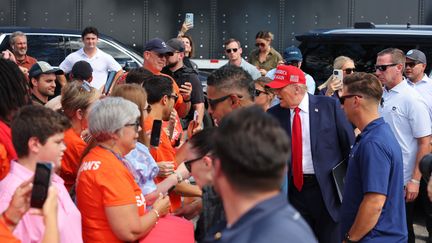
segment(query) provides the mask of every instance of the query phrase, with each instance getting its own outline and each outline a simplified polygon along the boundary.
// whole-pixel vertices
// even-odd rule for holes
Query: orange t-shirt
[[[153,157],[157,163],[165,161],[173,161],[176,169],[177,165],[175,158],[175,149],[172,147],[171,142],[165,131],[162,130],[160,134],[160,142],[158,147],[150,146],[150,152]],[[174,191],[169,194],[171,205],[171,210],[173,213],[176,209],[181,207],[181,196],[175,193]],[[149,115],[144,122],[144,130],[146,134],[151,134],[154,118]],[[160,177],[156,177],[154,182],[158,183],[164,180],[166,178]]]
[[[145,212],[145,200],[139,187],[134,180],[133,176],[119,159],[111,152],[99,146],[97,146],[90,151],[84,158],[78,172],[77,185],[77,204],[82,216],[82,224],[83,238],[84,242],[121,242],[115,235],[111,229],[105,213],[105,207],[128,205],[133,204],[137,204],[137,215],[142,216]]]
[[[7,226],[3,221],[4,220],[0,220],[0,242],[16,243],[20,243],[21,241],[14,237],[12,233]]]
[[[64,184],[69,192],[75,183],[79,166],[80,164],[80,160],[81,156],[87,145],[73,130],[71,127],[70,129],[66,130],[64,134],[64,142],[67,148],[65,151],[62,159],[60,175],[64,181]]]

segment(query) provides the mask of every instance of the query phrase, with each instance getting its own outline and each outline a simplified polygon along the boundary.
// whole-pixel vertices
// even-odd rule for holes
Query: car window
[[[39,61],[45,61],[54,66],[59,66],[61,62],[65,59],[66,55],[66,47],[65,42],[63,36],[51,35],[35,35],[27,34],[27,38],[28,48],[27,54],[35,58]]]

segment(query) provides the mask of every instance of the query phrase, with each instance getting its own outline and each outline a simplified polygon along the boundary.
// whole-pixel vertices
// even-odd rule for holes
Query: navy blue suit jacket
[[[332,170],[339,162],[348,157],[351,147],[354,142],[354,133],[352,125],[348,121],[344,113],[338,100],[324,96],[314,96],[309,94],[309,107],[310,133],[311,149],[314,171],[321,190],[325,205],[332,218],[337,222],[339,221],[339,213],[341,204],[338,197],[332,174]],[[273,115],[278,119],[290,138],[291,138],[290,109],[282,108],[280,104],[268,110],[269,113]],[[289,165],[289,174],[291,170],[291,165]]]

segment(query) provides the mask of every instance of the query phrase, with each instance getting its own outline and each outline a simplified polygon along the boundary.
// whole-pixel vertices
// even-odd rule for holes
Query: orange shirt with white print
[[[94,148],[84,157],[78,172],[77,187],[77,204],[82,216],[82,229],[84,242],[122,242],[115,235],[111,229],[105,213],[105,207],[120,206],[133,204],[137,204],[137,216],[143,216],[145,212],[145,201],[143,196],[141,190],[134,180],[133,176],[119,159],[110,151],[99,146]]]
[[[161,130],[160,137],[160,142],[158,147],[150,146],[150,152],[153,157],[157,163],[167,161],[174,161],[174,169],[178,168],[175,159],[175,150],[171,144],[171,142],[169,138],[165,132]],[[171,210],[173,213],[176,209],[181,207],[181,196],[174,192],[172,192],[169,194],[171,205]],[[144,122],[144,130],[146,134],[151,134],[154,118],[149,115]],[[158,183],[164,180],[164,177],[156,177],[154,182]]]
[[[79,169],[81,156],[87,145],[80,136],[76,134],[72,128],[69,129],[64,132],[64,142],[67,148],[65,151],[62,159],[60,175],[64,181],[65,186],[69,192],[75,183],[77,175],[78,169]]]

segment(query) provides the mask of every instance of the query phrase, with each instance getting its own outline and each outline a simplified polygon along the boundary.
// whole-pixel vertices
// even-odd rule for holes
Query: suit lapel
[[[314,96],[308,94],[309,96],[309,108],[310,134],[311,147],[312,159],[314,156],[314,152],[316,151],[317,137],[317,133],[315,132],[319,126],[319,110],[317,102]]]

